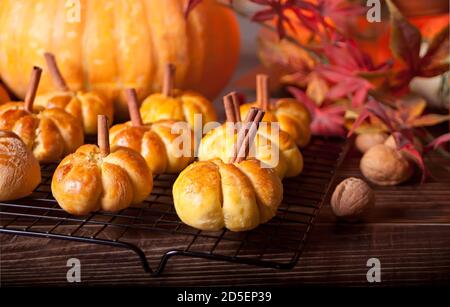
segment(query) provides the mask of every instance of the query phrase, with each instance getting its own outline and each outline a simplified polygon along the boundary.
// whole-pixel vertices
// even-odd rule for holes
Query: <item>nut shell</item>
[[[370,181],[378,185],[386,186],[397,185],[409,179],[413,173],[413,166],[411,162],[403,156],[401,152],[395,149],[393,149],[383,144],[379,144],[368,150],[363,156],[360,162],[360,169],[364,176]]]
[[[381,132],[376,132],[378,133],[366,133],[360,134],[356,137],[355,141],[355,145],[358,150],[362,153],[366,152],[371,148],[376,145],[384,143],[388,137],[389,136],[385,133]]]
[[[336,188],[331,199],[331,207],[334,214],[339,218],[350,222],[354,222],[360,219],[375,203],[375,194],[365,181],[352,177],[341,182]]]

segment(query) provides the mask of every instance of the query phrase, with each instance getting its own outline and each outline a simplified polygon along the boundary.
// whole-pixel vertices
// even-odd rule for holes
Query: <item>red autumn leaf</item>
[[[360,107],[366,99],[369,90],[373,88],[373,86],[370,82],[348,70],[337,66],[325,65],[317,66],[316,71],[329,81],[335,85],[330,89],[326,97],[331,100],[342,98],[352,97],[352,107]]]
[[[393,3],[391,0],[386,0],[389,9],[392,33],[391,31],[390,45],[394,55],[404,61],[411,73],[414,74],[419,71],[420,65],[420,48],[422,40],[420,31],[405,18]]]
[[[447,25],[435,36],[431,42],[425,55],[421,58],[420,72],[420,76],[425,77],[431,77],[446,73],[449,69],[448,57],[449,55],[449,34],[450,36],[449,29],[450,25]]]
[[[390,66],[387,62],[381,65],[375,66],[370,57],[359,49],[354,41],[349,39],[332,42],[326,42],[322,45],[321,49],[327,57],[329,64],[324,64],[316,66],[316,71],[333,84],[327,96],[328,99],[333,100],[351,97],[352,101],[352,106],[356,108],[361,106],[367,98],[368,91],[374,88],[373,84],[367,80],[364,76],[372,76],[386,71]]]
[[[395,128],[392,126],[391,119],[383,108],[383,106],[378,102],[372,99],[364,106],[358,117],[353,124],[347,135],[349,138],[353,134],[356,129],[367,119],[372,115],[381,120],[384,125],[392,132]]]
[[[311,115],[312,119],[311,126],[311,130],[312,134],[316,135],[329,136],[345,136],[344,120],[345,108],[340,105],[323,105],[320,107],[317,106],[315,102],[310,99],[303,91],[297,88],[293,87],[288,87],[289,92],[301,103],[308,109]]]
[[[414,142],[414,137],[411,130],[401,132],[396,132],[392,133],[396,143],[398,149],[408,154],[408,155],[415,163],[421,171],[421,183],[424,182],[429,173],[425,165],[422,155],[419,150],[415,147]]]
[[[450,133],[448,133],[438,137],[431,142],[425,147],[428,149],[433,149],[435,150],[445,143],[450,142]]]
[[[357,16],[363,15],[366,9],[359,4],[351,3],[347,1],[339,0],[318,0],[317,6],[319,13],[323,20],[324,24],[330,27],[335,27],[339,29],[346,29],[348,26],[348,22],[352,17]],[[329,24],[324,17],[331,19],[334,25]]]
[[[293,12],[297,19],[297,21],[304,25],[312,31],[316,31],[318,29],[317,24],[321,22],[317,17],[316,6],[307,1],[299,0],[249,0],[256,4],[266,6],[266,8],[257,12],[252,16],[252,20],[258,22],[274,21],[276,23],[276,27],[280,40],[286,36],[286,24],[294,33],[296,29],[293,24],[294,21],[287,12]],[[305,11],[307,11],[313,14],[305,14]]]

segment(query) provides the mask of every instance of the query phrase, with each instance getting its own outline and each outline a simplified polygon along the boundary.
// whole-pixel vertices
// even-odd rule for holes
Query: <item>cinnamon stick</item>
[[[242,121],[240,113],[240,105],[239,98],[237,92],[234,92],[230,93],[232,99],[233,109],[234,107],[234,112],[236,120],[236,122],[240,122]]]
[[[143,125],[140,112],[139,109],[139,104],[136,91],[134,88],[130,88],[125,90],[125,91],[128,107],[129,112],[131,120],[133,126],[138,127]]]
[[[232,156],[230,159],[231,163],[236,161],[239,151],[241,147],[244,142],[246,135],[249,129],[251,124],[256,116],[258,112],[257,108],[252,107],[247,114],[246,118],[243,124],[238,132],[237,139],[236,143],[233,148],[233,152]]]
[[[237,119],[236,118],[235,111],[231,94],[227,94],[229,95],[224,96],[223,101],[225,112],[227,122],[234,123],[236,123]]]
[[[98,145],[100,149],[102,156],[105,157],[109,155],[110,153],[109,135],[108,126],[108,120],[107,116],[103,115],[98,115]]]
[[[251,145],[252,145],[256,135],[259,125],[259,124],[263,118],[265,113],[266,112],[262,110],[258,110],[256,115],[254,119],[250,124],[250,127],[243,141],[241,146],[238,151],[237,157],[235,160],[236,164],[246,159],[250,150]]]
[[[162,92],[165,96],[170,97],[174,96],[173,95],[174,82],[175,70],[176,70],[174,65],[172,64],[166,64],[164,74],[163,85]]]
[[[66,91],[66,92],[70,90],[65,80],[60,71],[56,61],[55,57],[52,53],[46,52],[44,55],[46,61],[47,67],[54,83],[57,88],[62,91]]]
[[[269,93],[268,84],[269,78],[267,75],[263,74],[258,74],[257,77],[257,104],[265,111],[267,111],[269,106]]]
[[[36,94],[39,84],[42,72],[42,70],[40,67],[34,66],[32,72],[29,85],[28,88],[24,102],[24,108],[27,112],[32,113],[33,111],[33,105],[36,95]]]

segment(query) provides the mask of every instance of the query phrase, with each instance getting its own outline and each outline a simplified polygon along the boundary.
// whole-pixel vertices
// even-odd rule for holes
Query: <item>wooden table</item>
[[[80,259],[82,267],[81,274],[82,285],[125,285],[172,286],[287,285],[346,285],[369,286],[408,285],[424,284],[429,285],[450,284],[450,182],[449,161],[434,154],[429,164],[433,175],[424,185],[412,184],[395,187],[376,188],[377,206],[363,223],[353,224],[338,223],[333,216],[328,203],[321,211],[318,222],[314,228],[302,257],[294,269],[283,271],[250,266],[179,257],[172,258],[162,276],[155,278],[145,273],[135,255],[130,251],[80,243],[6,235],[1,235],[1,286],[49,285],[73,286],[66,281],[67,259],[74,257]],[[157,235],[150,238],[139,238],[139,244],[143,246],[150,260],[150,265],[155,264],[164,250],[184,244],[176,238]],[[337,182],[349,176],[360,177],[358,154],[351,152],[339,170]],[[381,283],[368,283],[366,276],[368,270],[367,261],[371,258],[379,258],[381,265]]]

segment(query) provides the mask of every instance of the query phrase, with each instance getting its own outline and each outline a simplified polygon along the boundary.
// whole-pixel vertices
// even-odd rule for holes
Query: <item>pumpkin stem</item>
[[[267,111],[269,106],[269,95],[268,86],[269,78],[267,75],[263,74],[258,74],[257,77],[257,85],[256,83],[257,91],[257,104],[265,111]]]
[[[164,73],[163,86],[162,92],[165,96],[169,97],[173,97],[174,80],[175,74],[176,69],[174,65],[169,63],[170,64],[166,64]]]
[[[129,112],[131,120],[133,126],[138,127],[142,126],[143,125],[141,117],[139,110],[139,104],[136,91],[134,88],[130,88],[125,90],[125,91],[128,107]]]
[[[42,70],[40,67],[34,66],[32,72],[29,85],[28,88],[24,102],[24,108],[27,112],[32,113],[33,111],[33,106],[40,80],[42,72]]]
[[[70,90],[68,87],[66,82],[60,71],[56,61],[55,57],[52,53],[46,52],[44,55],[46,61],[47,67],[49,71],[53,81],[55,85],[59,90],[64,91],[66,92]]]
[[[108,119],[106,115],[98,115],[98,145],[100,149],[100,151],[103,157],[109,156],[110,152],[109,136],[108,125]]]

